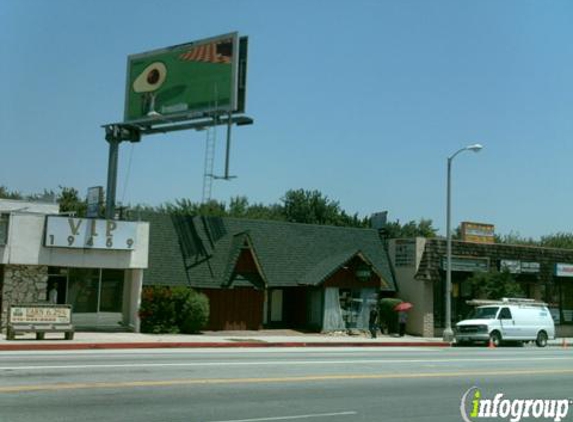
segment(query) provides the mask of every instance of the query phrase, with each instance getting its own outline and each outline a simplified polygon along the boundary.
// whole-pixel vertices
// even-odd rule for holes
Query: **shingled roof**
[[[396,290],[387,254],[376,230],[291,223],[277,221],[255,220],[231,218],[174,216],[168,214],[150,213],[141,217],[150,223],[149,266],[144,275],[144,285],[188,285],[198,288],[222,288],[230,285],[234,267],[242,250],[249,249],[259,270],[262,281],[267,287],[288,287],[304,285],[319,285],[338,269],[357,256],[370,265],[375,273],[379,275],[388,290]]]
[[[491,244],[472,242],[452,241],[452,255],[456,257],[487,257],[491,259],[490,266],[497,267],[500,260],[517,260],[529,262],[535,262],[540,263],[539,280],[544,283],[550,283],[553,277],[556,263],[573,263],[573,250],[569,249],[548,248],[525,245]],[[419,268],[415,276],[416,279],[427,281],[431,280],[436,282],[442,279],[441,273],[442,269],[442,261],[447,255],[447,243],[445,239],[427,239]]]

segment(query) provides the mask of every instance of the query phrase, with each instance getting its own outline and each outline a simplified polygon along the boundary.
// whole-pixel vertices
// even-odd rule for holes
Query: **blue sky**
[[[481,153],[466,152],[456,157],[453,167],[453,222],[474,221],[495,224],[497,234],[513,232],[534,237],[573,229],[573,2],[565,0],[539,1],[518,0],[290,1],[147,1],[3,0],[0,4],[0,82],[0,136],[1,148],[0,184],[27,194],[70,185],[84,193],[89,186],[106,185],[108,148],[100,125],[121,120],[123,114],[127,55],[235,31],[249,37],[249,61],[247,114],[255,119],[255,125],[234,129],[230,169],[236,180],[214,182],[212,198],[224,201],[243,194],[252,202],[276,203],[288,189],[318,189],[347,211],[362,216],[387,209],[391,220],[431,219],[442,234],[445,230],[446,158],[461,147],[478,142],[485,146]],[[145,137],[140,144],[121,144],[117,198],[123,203],[156,205],[179,198],[201,201],[204,166],[205,134],[197,131]],[[224,131],[219,129],[216,172],[223,172]]]

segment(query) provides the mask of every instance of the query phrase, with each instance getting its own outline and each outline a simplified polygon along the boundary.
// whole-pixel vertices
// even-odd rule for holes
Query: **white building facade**
[[[73,324],[79,329],[94,329],[128,331],[139,331],[138,311],[140,302],[143,274],[148,262],[149,223],[80,218],[58,214],[58,207],[54,204],[38,204],[21,201],[0,200],[0,326],[5,330],[8,308],[11,304],[34,303],[46,303],[49,299],[56,303],[72,305]]]

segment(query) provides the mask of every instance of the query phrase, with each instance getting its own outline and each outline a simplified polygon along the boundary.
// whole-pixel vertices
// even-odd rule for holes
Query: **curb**
[[[270,348],[279,347],[284,348],[307,347],[449,347],[452,345],[447,342],[386,342],[382,343],[356,342],[335,342],[331,343],[323,342],[235,342],[231,343],[211,342],[196,343],[190,342],[166,342],[162,343],[152,342],[141,342],[137,343],[123,342],[115,343],[86,343],[64,344],[49,343],[43,344],[0,344],[0,351],[17,351],[80,350],[117,349],[147,349],[170,348]]]

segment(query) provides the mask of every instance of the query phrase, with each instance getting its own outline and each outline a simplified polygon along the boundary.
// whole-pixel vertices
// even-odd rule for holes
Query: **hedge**
[[[209,301],[205,295],[197,292],[190,288],[182,286],[175,287],[159,286],[145,286],[143,289],[139,315],[141,322],[141,333],[182,333],[191,334],[199,332],[207,323],[209,319]]]

